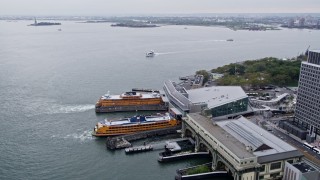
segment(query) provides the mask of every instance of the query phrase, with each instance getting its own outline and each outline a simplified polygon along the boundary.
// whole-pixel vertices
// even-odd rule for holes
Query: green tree
[[[299,76],[300,72],[301,60],[295,60],[299,58],[292,58],[293,60],[283,60],[272,57],[267,57],[262,59],[256,60],[248,60],[241,63],[232,63],[212,70],[212,72],[221,73],[225,75],[216,83],[219,85],[241,85],[245,86],[250,85],[257,87],[272,84],[283,86],[284,85],[294,85],[298,84]],[[304,56],[300,54],[299,59],[304,58]]]

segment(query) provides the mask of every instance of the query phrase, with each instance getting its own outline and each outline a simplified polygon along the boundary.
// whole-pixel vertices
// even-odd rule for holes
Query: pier
[[[210,159],[211,157],[209,153],[210,152],[182,152],[175,154],[171,155],[167,155],[164,153],[160,153],[159,156],[158,161],[161,162],[168,162],[180,160],[186,159],[197,158],[201,158]]]
[[[167,141],[165,147],[165,151],[160,153],[159,154],[158,162],[168,162],[178,160],[194,158],[210,158],[210,155],[208,151],[204,152],[194,152],[195,144],[195,142],[190,138],[182,138],[174,140],[170,141]]]
[[[158,136],[162,136],[172,134],[178,134],[177,130],[181,129],[180,125],[176,127],[168,128],[156,130],[147,131],[131,134],[119,136],[112,137],[108,137],[106,143],[107,148],[112,150],[116,149],[120,149],[127,148],[132,146],[130,142],[131,141],[133,141],[148,138]]]
[[[212,163],[208,163],[200,165],[191,167],[176,170],[177,174],[175,177],[175,180],[185,180],[204,179],[208,179],[215,178],[215,177],[219,178],[223,177],[225,179],[234,179],[226,172],[228,171],[212,171],[211,167],[212,165]],[[202,171],[204,172],[195,174],[193,173],[199,170],[200,169],[204,170]]]

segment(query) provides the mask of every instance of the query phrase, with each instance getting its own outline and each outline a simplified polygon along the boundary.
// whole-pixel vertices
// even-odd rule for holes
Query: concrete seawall
[[[107,148],[110,149],[114,150],[115,149],[120,149],[130,147],[131,145],[130,141],[133,141],[147,138],[151,137],[160,136],[171,134],[178,134],[177,130],[181,130],[181,126],[177,126],[177,127],[161,129],[157,130],[147,131],[131,134],[113,137],[108,137],[106,143]]]

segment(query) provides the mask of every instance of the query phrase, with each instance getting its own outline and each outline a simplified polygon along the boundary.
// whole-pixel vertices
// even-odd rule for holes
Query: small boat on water
[[[180,125],[180,121],[173,118],[169,113],[161,114],[159,113],[155,115],[144,115],[134,116],[130,118],[126,118],[115,120],[110,120],[106,119],[102,122],[97,123],[92,134],[94,136],[112,136],[130,134],[136,133],[138,132],[154,130],[173,127]]]
[[[146,53],[146,57],[154,57],[155,55],[154,51],[152,50],[150,50],[150,51]]]
[[[228,39],[225,41],[235,41],[232,39]]]

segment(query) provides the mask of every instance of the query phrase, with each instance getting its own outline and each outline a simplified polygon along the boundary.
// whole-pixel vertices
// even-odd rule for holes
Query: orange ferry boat
[[[97,113],[102,112],[109,112],[130,111],[143,111],[150,110],[154,111],[161,110],[168,110],[168,103],[164,102],[163,99],[162,95],[158,92],[151,92],[147,93],[147,92],[144,93],[132,91],[130,92],[126,92],[120,95],[112,95],[106,94],[100,98],[97,102],[95,106],[95,110]]]
[[[167,128],[176,126],[180,125],[180,121],[172,117],[169,113],[164,113],[166,114],[162,114],[143,116],[136,116],[129,118],[125,118],[117,120],[108,120],[106,119],[102,122],[97,123],[92,134],[94,136],[112,136],[119,135],[130,134],[143,131],[153,130]]]

